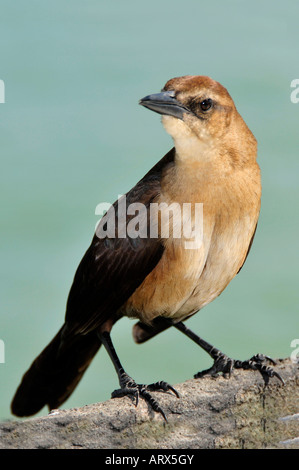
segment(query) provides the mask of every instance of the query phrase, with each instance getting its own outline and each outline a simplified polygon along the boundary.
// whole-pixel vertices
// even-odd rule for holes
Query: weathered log
[[[51,448],[150,449],[191,449],[216,448],[299,448],[299,365],[287,360],[279,360],[276,369],[285,381],[284,387],[276,378],[272,378],[266,388],[260,373],[253,371],[235,371],[229,380],[225,377],[193,379],[175,386],[181,395],[179,399],[168,393],[152,392],[166,412],[168,423],[164,421],[161,415],[153,412],[141,398],[136,408],[129,397],[112,399],[105,402],[68,410],[55,410],[46,416],[22,420],[8,421],[0,423],[0,448]]]

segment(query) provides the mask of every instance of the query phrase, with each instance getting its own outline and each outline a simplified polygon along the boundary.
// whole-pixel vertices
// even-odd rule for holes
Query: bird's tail
[[[32,415],[36,413],[46,405],[51,409],[58,408],[71,394],[79,382],[90,363],[100,347],[101,343],[95,332],[84,335],[77,336],[68,344],[63,342],[63,347],[61,347],[63,326],[53,339],[34,361],[28,371],[25,373],[12,401],[11,408],[12,413],[20,417]]]

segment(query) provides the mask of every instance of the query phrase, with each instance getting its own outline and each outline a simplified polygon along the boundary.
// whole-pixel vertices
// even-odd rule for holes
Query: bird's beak
[[[183,113],[189,113],[190,111],[186,108],[180,102],[176,100],[174,91],[163,91],[160,93],[152,94],[145,97],[140,100],[139,104],[153,111],[163,115],[169,115],[179,119],[183,119]]]

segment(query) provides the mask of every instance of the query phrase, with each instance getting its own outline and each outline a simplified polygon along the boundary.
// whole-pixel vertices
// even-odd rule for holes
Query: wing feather
[[[163,173],[169,165],[173,164],[174,158],[174,149],[172,149],[141,179],[137,185],[126,194],[126,205],[136,202],[142,202],[147,207],[147,216],[145,222],[147,226],[147,238],[130,238],[127,233],[125,238],[112,237],[100,238],[95,234],[89,247],[77,269],[67,302],[66,317],[66,333],[86,334],[98,327],[115,314],[161,259],[164,249],[160,239],[149,238],[149,210],[150,202],[154,200],[160,191],[160,184]],[[117,228],[117,200],[113,206],[115,213]],[[126,216],[126,226],[133,217],[134,216]]]

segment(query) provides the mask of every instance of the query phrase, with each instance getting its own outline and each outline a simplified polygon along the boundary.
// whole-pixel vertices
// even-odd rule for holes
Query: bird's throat
[[[178,162],[186,163],[191,162],[209,161],[215,158],[215,149],[212,143],[212,140],[205,130],[202,131],[202,135],[198,136],[182,121],[169,116],[162,116],[162,122],[165,129],[171,136],[173,138],[176,151],[176,158]]]

